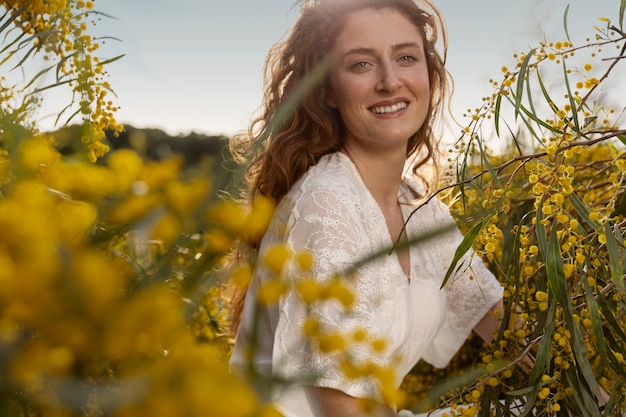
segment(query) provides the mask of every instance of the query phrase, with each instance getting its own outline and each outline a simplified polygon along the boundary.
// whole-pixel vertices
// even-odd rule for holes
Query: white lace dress
[[[254,339],[253,365],[257,372],[296,382],[288,386],[278,384],[271,392],[277,408],[287,417],[321,417],[310,385],[335,388],[355,397],[380,398],[377,381],[370,377],[348,379],[340,369],[338,356],[318,352],[303,334],[302,325],[307,317],[314,314],[326,330],[336,329],[345,334],[357,329],[365,329],[369,335],[386,340],[386,349],[377,352],[364,343],[350,343],[350,357],[357,363],[373,362],[383,366],[395,366],[397,386],[419,360],[423,359],[437,367],[444,367],[465,341],[472,329],[502,296],[502,287],[477,256],[468,256],[460,270],[440,289],[444,277],[462,237],[457,228],[410,247],[410,278],[405,275],[395,254],[386,255],[362,267],[348,280],[357,298],[350,314],[338,302],[330,301],[306,307],[294,289],[289,290],[277,304],[268,308],[257,306],[255,298],[259,285],[272,276],[264,267],[256,270],[249,289],[231,360],[231,367],[241,372],[251,369],[246,351]],[[314,254],[314,277],[322,281],[345,269],[364,257],[392,244],[383,214],[350,159],[341,152],[324,156],[297,182],[281,202],[261,244],[260,255],[272,244],[285,241],[294,251],[306,248]],[[437,200],[433,199],[410,218],[406,229],[409,239],[452,224],[452,218]],[[414,197],[408,186],[402,185],[399,197],[400,202],[410,202]],[[402,204],[403,213],[406,220],[416,206]],[[292,279],[299,279],[295,267]]]

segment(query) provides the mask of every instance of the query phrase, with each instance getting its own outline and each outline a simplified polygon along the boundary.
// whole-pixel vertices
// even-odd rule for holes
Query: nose
[[[392,63],[383,63],[385,64],[380,66],[380,76],[379,80],[377,84],[377,90],[387,92],[393,92],[401,87],[402,83]]]

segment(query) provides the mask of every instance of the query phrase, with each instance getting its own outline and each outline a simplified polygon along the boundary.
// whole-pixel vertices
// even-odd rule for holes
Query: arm
[[[356,398],[348,395],[338,390],[328,388],[316,387],[314,389],[320,405],[325,417],[396,417],[397,415],[392,409],[382,404],[367,403],[362,399]]]
[[[500,299],[474,328],[474,332],[478,334],[481,338],[487,342],[493,341],[494,335],[496,331],[500,328],[503,315],[504,307],[502,299]]]

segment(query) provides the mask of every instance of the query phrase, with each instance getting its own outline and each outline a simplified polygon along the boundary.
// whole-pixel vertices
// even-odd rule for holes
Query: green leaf
[[[124,57],[125,55],[126,54],[122,54],[117,56],[101,62],[100,65],[105,65],[116,61]]]
[[[551,98],[546,88],[540,73],[541,72],[537,71],[537,80],[543,95],[549,105],[550,109],[555,113],[556,113],[556,111],[554,107],[554,102]]]
[[[542,255],[546,260],[548,247],[547,238],[545,227],[542,222],[543,218],[542,210],[545,200],[545,193],[541,199],[536,210],[536,228],[537,240],[538,246]]]
[[[495,107],[494,121],[496,134],[498,136],[500,136],[499,129],[500,131],[500,117],[501,105],[502,97],[499,93],[496,98]]]
[[[4,32],[8,26],[14,23],[19,16],[23,13],[33,0],[32,0],[25,2],[23,6],[15,11],[9,18],[1,27],[0,25],[0,33]]]
[[[592,329],[595,336],[597,351],[601,355],[603,363],[607,358],[607,349],[603,333],[602,320],[599,307],[593,291],[588,282],[587,277],[583,274],[582,281],[586,299],[587,307],[592,325]]]
[[[574,318],[572,303],[570,296],[567,290],[566,281],[557,230],[553,227],[550,234],[550,238],[548,242],[548,249],[546,261],[546,271],[551,289],[553,290],[561,305],[567,327],[570,331],[571,337],[570,342],[573,354],[576,359],[575,367],[579,370],[591,391],[598,397],[600,396],[600,389],[588,358],[585,344],[579,326]],[[597,409],[597,405],[594,401],[589,402],[589,398],[592,398],[588,393],[586,389],[582,389],[580,393],[585,403],[588,410]],[[598,412],[592,415],[599,415],[599,409]]]
[[[619,14],[619,21],[620,29],[624,30],[623,24],[626,7],[626,0],[621,0]]]
[[[496,183],[499,188],[503,187],[501,182],[499,178],[493,169],[492,165],[491,165],[484,149],[482,140],[479,140],[478,143],[481,159],[486,167],[491,176]]]
[[[602,297],[598,297],[596,300],[603,314],[604,320],[608,323],[608,327],[612,336],[617,336],[621,340],[620,343],[626,343],[626,334],[622,329],[615,316],[609,305],[607,305],[606,300]]]
[[[349,276],[356,272],[360,268],[369,263],[384,256],[388,256],[392,254],[394,250],[397,250],[426,242],[442,234],[447,233],[458,228],[454,222],[450,222],[450,223],[425,232],[417,236],[410,239],[406,242],[402,243],[395,242],[391,246],[382,248],[370,254],[369,254],[354,262],[347,268],[339,273],[342,275]],[[405,223],[409,222],[412,215],[416,213],[421,206],[418,206],[406,220]]]
[[[456,375],[447,377],[441,382],[436,384],[428,390],[424,398],[417,402],[417,404],[410,409],[415,412],[423,412],[432,409],[433,404],[437,404],[440,400],[441,396],[474,383],[481,377],[488,374],[489,371],[486,365],[482,366],[476,366],[468,369]],[[506,366],[508,364],[503,361],[494,362],[490,364],[499,368]]]
[[[622,292],[626,290],[624,282],[624,272],[622,262],[622,258],[619,253],[618,245],[609,222],[608,220],[605,224],[605,229],[606,245],[609,258],[609,265],[611,274],[611,278],[618,290]]]
[[[545,326],[543,335],[539,344],[536,359],[528,381],[528,387],[532,391],[523,391],[527,402],[519,417],[524,417],[533,411],[535,401],[537,397],[539,389],[542,387],[541,382],[541,378],[547,369],[552,358],[551,354],[552,340],[555,328],[556,316],[556,309],[557,301],[555,297],[550,296],[550,305],[546,321],[543,325]],[[509,395],[517,395],[515,390],[509,393]]]
[[[561,131],[560,130],[555,128],[544,121],[536,115],[534,114],[523,106],[522,107],[521,105],[520,110],[533,121],[542,127],[543,127],[555,133],[560,133]],[[537,137],[537,135],[533,133],[533,136]]]
[[[570,44],[572,44],[568,29],[568,19],[567,21],[570,5],[568,4],[566,8],[564,13],[563,20],[564,29],[567,39],[568,40]]]
[[[573,393],[569,397],[577,407],[573,411],[577,417],[594,417],[599,415],[599,409],[597,414],[589,415],[589,409],[585,406],[585,402],[589,400],[589,395],[586,389],[583,389],[580,384],[580,379],[573,368],[571,367],[563,371],[567,387],[571,389]],[[595,403],[592,397],[591,401]],[[597,409],[597,404],[595,408]]]
[[[566,59],[562,59],[562,63],[564,74],[564,79],[567,92],[571,108],[572,114],[572,119],[574,123],[574,128],[576,132],[580,132],[580,127],[577,108],[578,107],[571,89],[569,81],[569,76],[567,66],[565,60]]]
[[[532,48],[529,52],[522,63],[518,74],[518,78],[516,87],[515,102],[515,118],[518,118],[524,88],[524,84],[528,68],[529,63],[533,56],[536,48]]]
[[[568,195],[569,201],[575,209],[578,214],[584,222],[588,224],[593,230],[599,230],[601,226],[600,223],[590,218],[590,207],[574,193]]]
[[[290,91],[283,102],[277,110],[271,121],[271,126],[265,137],[264,136],[258,145],[264,146],[263,142],[270,136],[270,132],[274,130],[274,126],[281,126],[287,119],[293,115],[294,111],[298,108],[309,93],[318,86],[321,81],[326,77],[330,68],[331,61],[331,57],[327,56],[301,81]]]
[[[537,222],[536,226],[537,230],[538,243],[541,248],[545,247],[545,252],[546,272],[550,291],[561,305],[567,326],[572,336],[571,343],[572,347],[572,351],[576,359],[576,366],[595,395],[599,395],[599,388],[592,369],[586,354],[586,349],[580,329],[574,319],[573,314],[572,302],[567,289],[563,263],[561,256],[560,246],[556,228],[552,228],[549,239],[545,243],[546,237],[545,227],[541,222],[541,207],[543,204],[543,198],[537,210]]]
[[[546,264],[546,272],[550,288],[554,293],[557,298],[562,304],[563,309],[565,309],[566,305],[570,305],[570,299],[567,297],[565,284],[566,280],[563,265],[559,240],[557,236],[557,228],[553,226],[547,243]],[[541,228],[545,230],[543,227],[538,225],[537,228]]]
[[[445,277],[441,286],[443,288],[455,270],[459,261],[472,247],[479,233],[483,226],[483,222],[479,222],[470,229],[465,235],[463,240],[457,248],[452,262],[447,271]]]

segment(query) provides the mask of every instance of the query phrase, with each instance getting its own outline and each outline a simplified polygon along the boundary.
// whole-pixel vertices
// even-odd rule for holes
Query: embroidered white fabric
[[[347,378],[342,372],[340,355],[319,352],[303,334],[302,326],[307,317],[315,316],[325,330],[349,334],[356,329],[365,329],[370,336],[386,340],[386,348],[378,352],[366,343],[348,343],[349,358],[357,364],[370,362],[395,368],[397,385],[421,358],[438,367],[444,367],[458,350],[473,328],[502,296],[502,287],[477,256],[466,255],[462,265],[441,290],[441,285],[462,237],[449,212],[434,198],[412,215],[407,225],[407,237],[415,239],[438,230],[443,231],[410,247],[410,277],[405,276],[395,253],[386,254],[364,265],[344,280],[357,296],[352,310],[346,311],[339,302],[331,300],[317,303],[307,308],[293,287],[282,297],[278,305],[263,307],[256,304],[255,296],[259,286],[273,275],[261,267],[256,270],[247,295],[242,320],[231,359],[231,367],[243,371],[249,368],[248,346],[253,342],[255,347],[251,358],[256,371],[297,382],[275,389],[273,395],[278,409],[287,417],[319,417],[311,385],[338,389],[354,397],[380,398],[379,386],[373,377]],[[383,215],[350,159],[341,152],[325,156],[298,181],[279,205],[261,245],[259,260],[270,246],[276,243],[287,243],[295,252],[307,248],[314,254],[313,277],[324,281],[354,265],[358,261],[393,244]],[[417,186],[407,181],[400,189],[400,202],[410,202]],[[401,204],[405,220],[416,209],[413,204]],[[288,274],[295,281],[303,276],[292,264]]]

